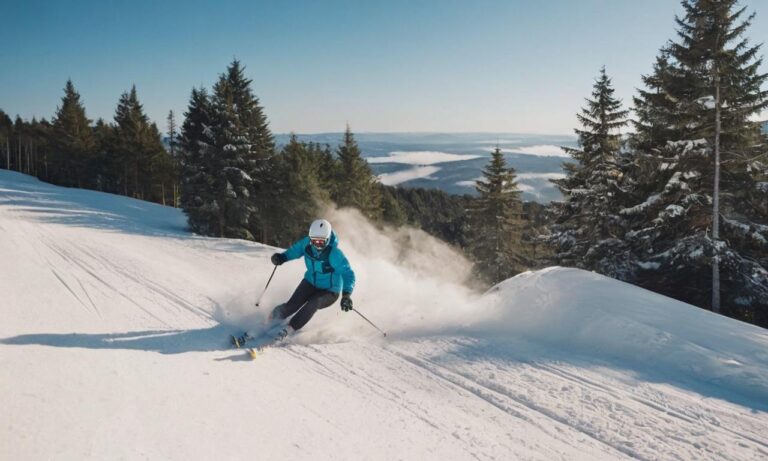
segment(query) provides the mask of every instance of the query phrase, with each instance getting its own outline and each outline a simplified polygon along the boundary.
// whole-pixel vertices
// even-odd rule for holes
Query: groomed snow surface
[[[80,459],[516,460],[596,460],[603,459],[768,460],[768,332],[592,273],[572,269],[552,268],[515,277],[482,294],[464,286],[468,265],[454,252],[416,230],[378,231],[351,212],[328,211],[356,273],[355,307],[390,333],[386,339],[354,313],[341,313],[337,304],[320,312],[288,345],[268,351],[253,361],[228,346],[228,334],[259,327],[266,311],[252,307],[271,271],[269,256],[276,249],[243,241],[199,237],[186,232],[184,216],[178,210],[101,193],[55,187],[3,169],[0,178],[0,460]],[[262,304],[270,307],[286,299],[301,276],[303,263],[293,262],[279,268]]]

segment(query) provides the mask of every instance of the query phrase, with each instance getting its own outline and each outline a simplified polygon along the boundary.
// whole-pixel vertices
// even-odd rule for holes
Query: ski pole
[[[362,314],[360,312],[353,308],[352,311],[353,311],[359,315],[371,325],[375,328],[380,332],[386,337],[387,335],[387,333],[382,330],[378,327],[372,322]]]
[[[263,291],[257,300],[255,304],[256,307],[259,307],[262,299],[275,273],[278,266],[274,266],[274,268],[269,278]]]

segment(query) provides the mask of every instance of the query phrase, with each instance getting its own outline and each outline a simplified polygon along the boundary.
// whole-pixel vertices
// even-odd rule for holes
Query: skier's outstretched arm
[[[273,264],[278,265],[291,260],[297,259],[303,256],[304,251],[306,247],[309,243],[309,237],[304,237],[293,244],[285,251],[281,253],[277,253],[273,254],[271,259]]]

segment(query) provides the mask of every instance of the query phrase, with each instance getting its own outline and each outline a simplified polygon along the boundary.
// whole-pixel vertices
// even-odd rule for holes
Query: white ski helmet
[[[331,236],[332,228],[330,222],[324,219],[319,219],[312,222],[308,234],[311,241],[314,246],[319,249],[324,248]]]

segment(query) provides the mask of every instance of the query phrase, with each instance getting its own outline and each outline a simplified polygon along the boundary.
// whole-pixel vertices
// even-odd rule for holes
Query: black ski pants
[[[295,330],[301,329],[312,317],[318,309],[322,309],[331,305],[339,298],[339,294],[325,290],[319,289],[315,287],[305,279],[302,280],[290,298],[287,302],[276,307],[273,312],[273,318],[285,319],[293,315],[289,324]]]

